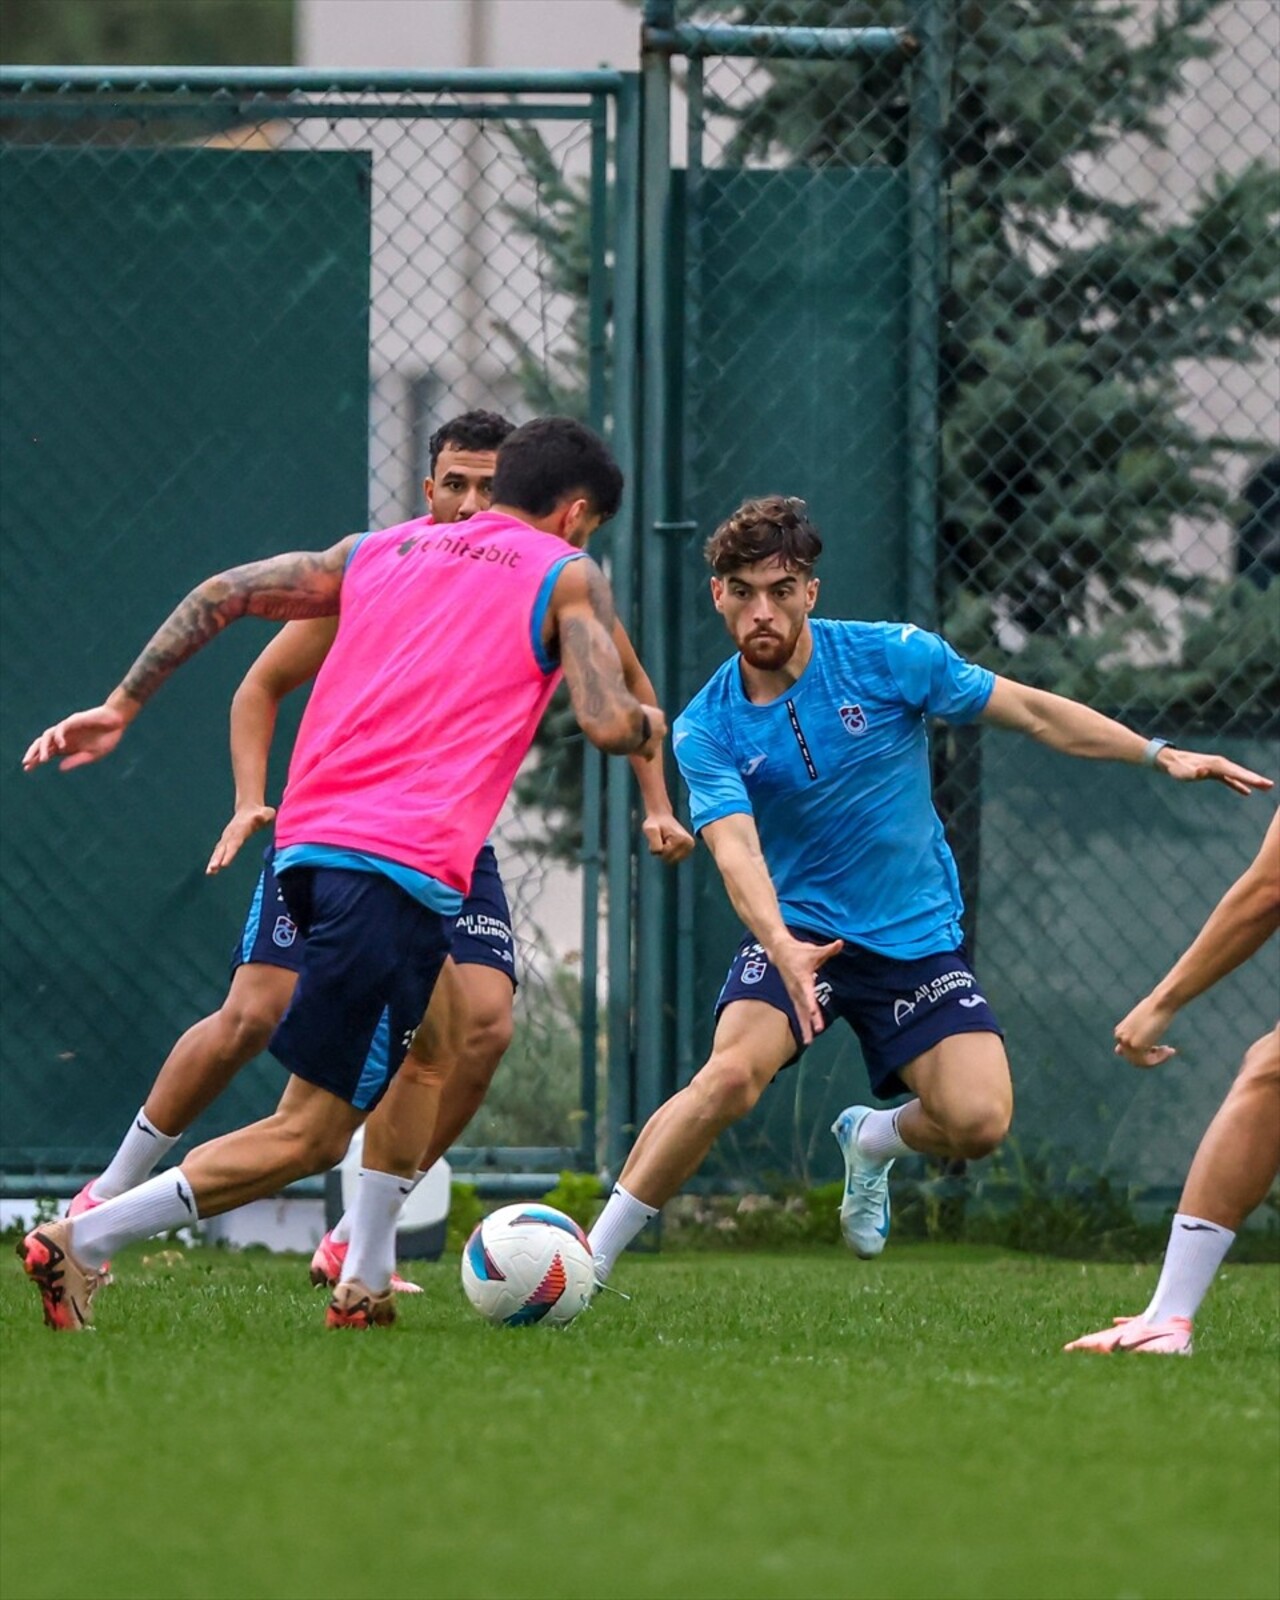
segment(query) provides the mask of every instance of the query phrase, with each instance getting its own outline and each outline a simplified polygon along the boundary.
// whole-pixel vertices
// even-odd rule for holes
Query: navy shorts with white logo
[[[373,1110],[398,1068],[424,1012],[449,949],[453,920],[429,909],[381,873],[303,866],[286,869],[279,880],[290,914],[304,937],[301,970],[291,1005],[270,1040],[269,1051],[294,1075],[329,1091],[361,1110]]]
[[[837,1016],[848,1022],[859,1040],[872,1088],[878,1097],[887,1099],[908,1092],[897,1071],[948,1036],[968,1032],[1004,1034],[961,949],[900,961],[847,942],[842,951],[819,968],[816,978],[817,997],[827,1025]],[[740,945],[716,1003],[716,1021],[726,1006],[739,1000],[758,1000],[786,1014],[798,1047],[788,1066],[801,1055],[801,1030],[781,977],[750,933]],[[812,943],[828,943],[828,937],[792,927],[794,937]]]
[[[458,964],[487,966],[502,972],[518,987],[514,940],[508,901],[493,847],[486,843],[477,855],[470,890],[456,924],[450,953]],[[232,976],[240,965],[263,964],[301,972],[303,960],[303,937],[289,913],[273,869],[274,845],[269,845],[241,935],[233,951],[230,966]]]
[[[232,953],[230,968],[232,975],[240,965],[261,964],[285,968],[296,973],[302,970],[303,938],[284,901],[273,867],[274,845],[269,845],[240,938]]]
[[[509,978],[514,988],[518,986],[510,908],[493,848],[486,843],[477,855],[469,892],[455,926],[450,954],[457,964],[487,966],[502,972]]]

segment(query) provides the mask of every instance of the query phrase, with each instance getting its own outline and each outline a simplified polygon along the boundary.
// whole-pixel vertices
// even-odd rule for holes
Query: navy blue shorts
[[[885,1100],[909,1092],[897,1071],[947,1037],[966,1032],[1004,1033],[970,969],[964,949],[938,953],[913,960],[897,960],[846,942],[844,949],[818,969],[816,993],[826,1024],[839,1017],[849,1023],[858,1038],[873,1092]],[[716,1002],[716,1021],[726,1006],[740,1000],[763,1001],[787,1015],[798,1047],[788,1066],[801,1054],[801,1029],[781,978],[751,934],[745,935]],[[792,927],[795,938],[818,944],[829,942],[828,937]]]
[[[274,845],[269,845],[240,938],[232,953],[230,968],[233,975],[239,966],[250,964],[271,965],[300,973],[303,962],[303,938],[285,903],[273,867]]]
[[[456,923],[451,946],[451,954],[456,964],[486,966],[504,973],[516,988],[518,983],[510,908],[494,850],[487,842],[476,857],[470,889]]]
[[[359,1110],[373,1110],[398,1068],[424,1012],[449,949],[453,920],[427,908],[381,873],[319,867],[293,867],[282,873],[280,883],[290,914],[303,937],[303,960],[291,1005],[271,1038],[269,1050],[292,1074],[333,1093]]]
[[[506,974],[514,987],[518,987],[514,940],[509,905],[492,845],[485,844],[477,854],[470,891],[459,914],[450,951],[456,963],[491,967]],[[274,844],[268,849],[242,933],[232,953],[230,968],[232,976],[241,964],[263,964],[302,972],[304,940],[283,899],[273,867]]]

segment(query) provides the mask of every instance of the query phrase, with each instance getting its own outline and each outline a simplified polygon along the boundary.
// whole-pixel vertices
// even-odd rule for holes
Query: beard
[[[789,637],[755,634],[741,644],[740,651],[747,663],[758,670],[767,671],[776,671],[786,665],[793,655],[799,633]]]

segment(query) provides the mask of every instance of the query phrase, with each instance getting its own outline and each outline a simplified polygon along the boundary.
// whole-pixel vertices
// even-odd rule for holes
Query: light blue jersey
[[[813,647],[810,661],[790,692],[765,705],[752,704],[744,692],[737,655],[721,667],[675,721],[673,743],[677,761],[690,791],[694,831],[733,813],[752,815],[787,925],[849,940],[895,959],[914,959],[959,946],[962,903],[955,863],[932,803],[926,718],[934,715],[954,724],[972,721],[987,706],[995,675],[960,658],[942,638],[911,625],[811,620]]]

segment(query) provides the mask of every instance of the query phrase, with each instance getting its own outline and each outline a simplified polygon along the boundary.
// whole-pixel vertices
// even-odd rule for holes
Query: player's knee
[[[1280,1087],[1280,1028],[1251,1045],[1246,1053],[1236,1080],[1236,1087],[1240,1089],[1266,1089],[1272,1092]]]
[[[344,1159],[351,1140],[350,1130],[343,1126],[333,1127],[322,1126],[308,1128],[302,1136],[300,1153],[305,1159],[310,1173],[325,1171],[338,1165]]]
[[[282,1178],[287,1182],[327,1170],[341,1162],[350,1142],[350,1129],[341,1125],[334,1127],[321,1120],[278,1112],[273,1120],[281,1156]]]
[[[731,1056],[713,1056],[695,1080],[703,1106],[714,1121],[726,1125],[745,1116],[756,1104],[761,1090],[748,1066]]]
[[[511,1044],[514,1034],[514,1023],[510,1008],[490,1012],[477,1017],[467,1030],[459,1069],[475,1084],[486,1088],[497,1066]]]
[[[999,1102],[972,1107],[948,1129],[954,1153],[963,1159],[978,1160],[990,1155],[997,1149],[1007,1135],[1011,1120],[1011,1108]]]
[[[397,1078],[421,1089],[435,1091],[442,1088],[451,1070],[449,1064],[440,1060],[438,1056],[425,1057],[417,1052],[415,1039],[397,1072]]]
[[[241,975],[263,969],[241,968],[219,1012],[228,1053],[246,1061],[266,1049],[289,1004],[293,988],[292,981],[280,983],[274,981],[248,980]]]
[[[265,997],[255,996],[245,1000],[229,1000],[221,1009],[229,1054],[246,1061],[266,1049],[283,1013]]]

